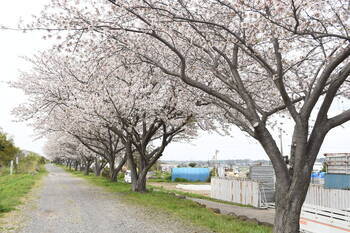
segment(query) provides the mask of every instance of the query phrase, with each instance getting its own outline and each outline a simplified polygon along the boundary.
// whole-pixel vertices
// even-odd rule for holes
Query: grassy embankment
[[[174,193],[188,197],[202,199],[208,200],[220,203],[226,204],[243,207],[254,208],[253,206],[244,204],[236,203],[220,200],[206,196],[194,193],[183,191],[176,190],[172,189],[165,188],[161,186],[156,186],[152,185],[152,182],[154,181],[151,181],[147,187],[152,189],[157,190],[168,193]],[[211,183],[199,182],[188,182],[185,184],[209,184]],[[180,182],[179,182],[178,184],[184,184]]]
[[[0,217],[5,213],[15,209],[16,206],[22,203],[24,197],[32,188],[36,183],[46,172],[44,166],[44,162],[40,157],[32,155],[34,156],[29,156],[20,160],[20,166],[15,170],[13,175],[10,175],[8,169],[3,169],[0,174]]]
[[[107,179],[103,177],[97,177],[93,175],[85,176],[80,172],[70,171],[72,173],[77,176],[82,177],[86,179],[93,184],[107,188],[110,191],[119,193],[122,198],[129,202],[158,210],[164,211],[176,217],[180,218],[193,224],[210,230],[215,232],[228,233],[268,233],[272,232],[272,228],[266,226],[258,225],[254,223],[243,221],[231,216],[216,214],[212,211],[206,208],[204,208],[192,201],[184,199],[180,199],[171,194],[167,191],[159,190],[146,193],[139,193],[131,192],[130,185],[120,182],[111,182]]]
[[[156,175],[159,177],[155,178],[148,179],[148,183],[147,187],[155,190],[159,190],[163,192],[175,193],[183,196],[195,198],[208,200],[213,201],[220,203],[238,206],[242,207],[246,207],[253,208],[253,207],[254,206],[237,203],[230,202],[216,199],[203,195],[198,194],[184,191],[177,190],[167,187],[166,185],[162,186],[156,185],[158,186],[156,186],[151,183],[156,183],[163,184],[161,183],[178,184],[194,184],[198,185],[201,184],[206,185],[211,183],[209,182],[202,182],[196,181],[198,182],[186,181],[177,182],[171,180],[171,174],[169,173],[165,174],[159,173]]]

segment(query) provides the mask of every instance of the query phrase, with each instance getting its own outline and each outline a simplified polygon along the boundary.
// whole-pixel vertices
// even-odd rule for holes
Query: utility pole
[[[282,135],[283,131],[282,128],[279,128],[279,132],[280,144],[280,150],[282,157],[283,155],[283,140]]]
[[[288,167],[289,165],[289,158],[286,154],[286,156],[284,156],[283,151],[283,139],[282,135],[283,137],[283,132],[282,128],[279,127],[279,131],[280,145],[280,149],[281,155]]]
[[[214,170],[215,176],[218,176],[218,165],[217,161],[219,150],[216,150],[214,156],[213,155],[214,166]]]

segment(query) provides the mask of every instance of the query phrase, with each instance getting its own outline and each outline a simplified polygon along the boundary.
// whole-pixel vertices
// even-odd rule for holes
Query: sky
[[[19,76],[19,70],[27,69],[28,66],[21,57],[26,56],[30,56],[50,46],[50,42],[41,39],[42,36],[40,32],[29,32],[25,33],[12,31],[0,31],[0,127],[13,138],[17,146],[23,149],[34,151],[42,154],[45,139],[41,139],[37,140],[33,129],[22,122],[15,122],[11,112],[13,108],[27,100],[22,91],[7,87],[7,82],[16,80]],[[232,129],[232,136],[221,136],[216,133],[200,132],[199,137],[191,142],[182,143],[178,142],[170,144],[165,151],[162,160],[207,160],[212,158],[216,150],[218,150],[218,159],[268,159],[261,147],[257,142],[246,136],[237,129]],[[38,14],[48,0],[36,0],[34,1],[22,1],[20,4],[16,1],[7,1],[2,4],[0,10],[0,25],[15,26],[21,17],[25,19],[30,19],[31,14]],[[320,158],[323,153],[346,152],[350,152],[350,124],[346,124],[330,132],[325,141],[321,149]],[[285,152],[290,144],[290,132],[293,126],[289,124],[283,127],[284,132],[283,139],[283,145]],[[278,138],[276,131],[273,135]],[[342,108],[340,102],[338,108]]]

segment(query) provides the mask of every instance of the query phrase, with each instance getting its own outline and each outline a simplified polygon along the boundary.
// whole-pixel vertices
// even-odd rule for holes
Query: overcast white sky
[[[15,123],[10,111],[19,104],[25,101],[25,97],[21,91],[9,88],[6,83],[17,78],[19,74],[19,70],[26,67],[25,63],[19,56],[29,56],[49,46],[48,42],[41,39],[40,33],[28,33],[24,34],[20,32],[8,31],[0,31],[0,126],[6,132],[14,138],[16,145],[23,149],[31,150],[42,154],[43,140],[38,140],[34,141],[34,134],[33,129],[29,127],[24,123]],[[233,137],[223,137],[217,134],[201,133],[199,138],[189,143],[174,143],[168,146],[162,159],[165,160],[207,160],[213,156],[216,150],[219,150],[218,159],[267,159],[267,157],[259,145],[252,139],[247,138],[238,130],[233,130]],[[2,3],[0,10],[0,25],[6,25],[15,26],[20,17],[29,18],[31,14],[37,14],[48,0],[36,0],[34,1],[7,1]],[[321,153],[332,152],[350,152],[350,125],[347,124],[334,130],[328,135],[322,148]],[[284,140],[284,147],[286,152],[289,145],[289,140]],[[291,130],[286,128],[286,131]]]

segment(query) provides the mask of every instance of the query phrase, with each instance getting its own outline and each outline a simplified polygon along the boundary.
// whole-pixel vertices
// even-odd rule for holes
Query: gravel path
[[[83,179],[67,174],[63,169],[47,164],[48,176],[44,178],[42,186],[38,193],[38,198],[33,200],[32,207],[28,208],[24,208],[23,213],[24,217],[20,228],[10,232],[27,233],[130,233],[134,232],[153,233],[185,233],[206,232],[202,230],[191,226],[164,214],[156,213],[151,210],[125,203],[115,194],[104,190],[103,188],[97,187],[88,183]]]

